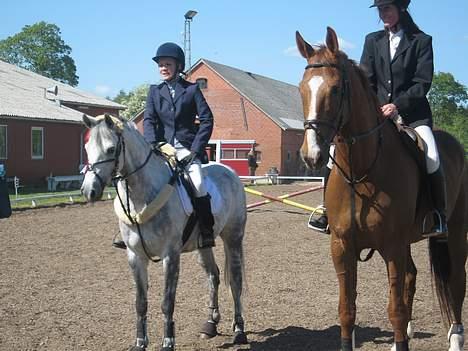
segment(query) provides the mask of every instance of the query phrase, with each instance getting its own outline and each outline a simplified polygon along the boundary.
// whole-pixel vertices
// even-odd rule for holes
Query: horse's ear
[[[110,114],[106,113],[104,116],[104,120],[106,124],[110,129],[114,128],[114,122]]]
[[[336,33],[331,27],[327,27],[327,31],[326,42],[327,47],[331,52],[335,54],[339,51],[339,47],[338,40]]]
[[[88,116],[85,114],[83,114],[82,118],[83,122],[88,129],[92,128],[93,127],[98,123],[95,118]]]
[[[304,40],[299,31],[296,31],[296,42],[298,49],[302,56],[306,59],[310,58],[314,54],[314,50],[312,46]]]

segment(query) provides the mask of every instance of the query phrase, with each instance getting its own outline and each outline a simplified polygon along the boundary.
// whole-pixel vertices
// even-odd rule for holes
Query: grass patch
[[[41,207],[49,207],[74,204],[87,202],[81,194],[79,190],[68,190],[52,192],[47,191],[44,189],[33,188],[29,189],[21,189],[21,193],[16,196],[15,194],[10,194],[10,201],[12,210],[17,210]],[[113,199],[115,196],[115,190],[105,190],[103,200]]]

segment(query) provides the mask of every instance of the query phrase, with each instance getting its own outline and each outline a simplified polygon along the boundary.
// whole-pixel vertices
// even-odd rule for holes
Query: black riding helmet
[[[374,4],[369,7],[376,7],[383,6],[387,5],[392,4],[396,6],[401,9],[407,9],[411,1],[412,0],[374,0]]]
[[[160,58],[165,57],[170,57],[175,59],[181,66],[181,71],[184,71],[185,67],[185,56],[184,52],[181,48],[181,47],[176,44],[171,42],[167,42],[159,46],[157,50],[156,54],[152,59],[156,62],[158,63]]]

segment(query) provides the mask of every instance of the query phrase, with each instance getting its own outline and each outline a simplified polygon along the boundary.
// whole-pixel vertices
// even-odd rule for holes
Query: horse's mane
[[[379,115],[380,113],[380,107],[379,109],[380,104],[378,100],[377,96],[375,92],[372,88],[370,84],[369,80],[365,72],[365,68],[360,66],[358,63],[352,60],[348,60],[350,61],[354,70],[364,91],[367,98],[368,103],[372,105]]]

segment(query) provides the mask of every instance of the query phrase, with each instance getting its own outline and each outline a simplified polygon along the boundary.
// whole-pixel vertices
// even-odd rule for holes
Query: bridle
[[[128,177],[134,174],[143,168],[149,161],[153,154],[153,150],[150,150],[144,162],[132,171],[124,175],[119,174],[119,161],[121,153],[123,153],[123,162],[125,165],[125,143],[124,138],[121,132],[116,132],[118,139],[113,157],[95,162],[87,164],[84,173],[89,172],[93,173],[99,181],[103,189],[106,185],[101,176],[97,173],[96,166],[102,164],[114,162],[114,166],[111,174],[112,178],[111,179],[121,206],[126,216],[132,224],[136,225],[138,234],[144,251],[149,260],[156,262],[162,261],[159,259],[155,259],[149,255],[145,242],[142,235],[139,223],[135,221],[131,215]],[[124,203],[118,189],[118,181],[125,181],[125,187],[127,203],[125,207]],[[173,174],[169,182],[173,183],[175,179],[175,175]]]
[[[152,154],[152,151],[149,152],[144,162],[132,171],[124,175],[119,174],[119,159],[122,152],[124,158],[123,162],[125,165],[125,142],[122,133],[117,133],[118,139],[113,157],[92,163],[88,163],[85,168],[84,173],[88,172],[92,172],[100,182],[101,187],[105,187],[106,184],[96,170],[96,166],[102,164],[114,162],[114,166],[111,174],[113,183],[114,182],[127,179],[131,175],[137,172],[141,169],[148,163],[150,158]]]
[[[329,147],[333,140],[338,143],[343,143],[348,144],[349,175],[337,161],[334,155],[329,155],[342,177],[348,184],[350,188],[351,205],[350,208],[351,221],[353,229],[351,235],[356,246],[356,222],[355,215],[356,209],[355,200],[356,192],[355,185],[365,181],[368,177],[375,165],[381,150],[382,141],[383,137],[381,129],[387,120],[387,118],[382,121],[377,120],[377,125],[369,130],[346,138],[339,135],[343,126],[347,123],[349,118],[345,119],[344,108],[345,104],[347,105],[349,114],[350,108],[350,84],[345,67],[338,64],[323,62],[309,64],[305,68],[304,70],[322,68],[334,68],[340,71],[342,92],[338,112],[339,116],[337,124],[324,120],[317,119],[304,121],[304,126],[305,130],[310,129],[314,130],[319,138],[324,141],[320,145],[325,145]],[[373,161],[361,177],[356,177],[353,170],[352,153],[352,146],[361,140],[375,134],[373,133],[378,132],[378,146]],[[319,126],[325,126],[333,130],[332,136],[327,140],[321,136]],[[358,260],[362,262],[368,261],[373,255],[375,250],[371,249],[365,258],[361,259],[359,251],[357,254]]]
[[[343,167],[338,164],[334,155],[328,155],[332,160],[347,183],[352,185],[363,182],[368,176],[375,165],[380,152],[382,141],[382,134],[381,129],[387,120],[377,121],[377,126],[365,132],[357,134],[346,138],[339,135],[342,128],[348,121],[350,117],[346,117],[344,112],[345,104],[350,111],[350,82],[344,65],[339,65],[334,63],[322,62],[307,64],[304,70],[320,68],[335,68],[340,72],[341,82],[341,95],[338,112],[338,123],[334,123],[327,120],[323,120],[317,119],[304,121],[304,126],[305,130],[311,129],[314,130],[320,140],[319,143],[329,147],[333,140],[338,143],[343,143],[348,144],[350,168],[350,174],[346,174]],[[378,139],[378,147],[374,159],[364,175],[358,178],[353,174],[352,163],[352,145],[363,139],[372,135],[377,131],[379,132]],[[328,139],[324,138],[320,130],[320,126],[324,126],[330,128],[333,132]]]
[[[305,67],[305,71],[312,68],[335,68],[342,72],[341,77],[341,95],[338,112],[339,118],[337,124],[331,122],[327,120],[320,120],[316,119],[304,121],[304,126],[305,130],[310,129],[314,130],[319,138],[323,141],[325,145],[329,145],[340,130],[347,121],[344,120],[344,112],[343,114],[344,104],[345,100],[349,93],[349,80],[346,75],[346,70],[342,70],[340,66],[336,64],[332,63],[324,62],[315,63],[309,64]],[[333,130],[332,136],[327,140],[323,137],[320,131],[319,126],[325,126]]]

